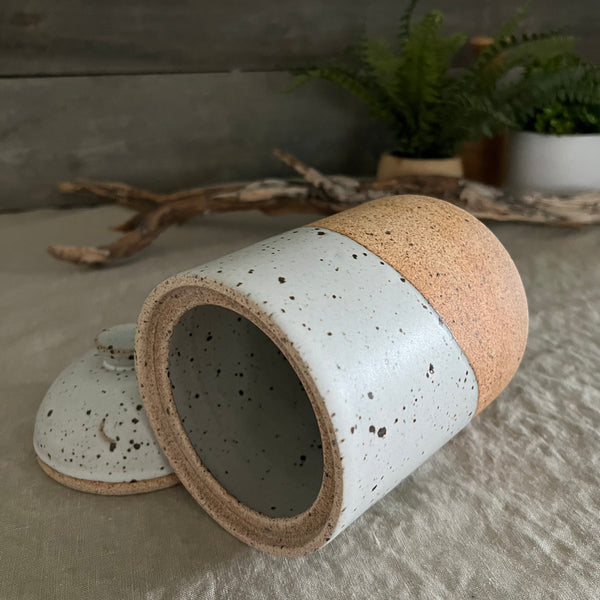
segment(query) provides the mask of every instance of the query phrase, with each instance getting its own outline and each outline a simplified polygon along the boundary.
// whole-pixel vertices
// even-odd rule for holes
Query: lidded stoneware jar
[[[175,485],[178,480],[156,441],[147,419],[139,394],[134,365],[134,348],[135,324],[122,324],[103,331],[96,337],[96,347],[69,365],[57,378],[48,390],[39,408],[35,422],[33,443],[39,464],[48,475],[63,485],[82,491],[101,494],[121,495],[152,491]]]
[[[442,446],[503,390],[517,369],[526,345],[528,319],[525,293],[515,265],[496,237],[473,216],[446,202],[418,195],[384,198],[276,236],[176,276],[160,284],[146,300],[137,325],[136,358],[141,395],[155,433],[174,470],[191,494],[221,525],[248,544],[271,553],[291,556],[309,553],[330,541]]]

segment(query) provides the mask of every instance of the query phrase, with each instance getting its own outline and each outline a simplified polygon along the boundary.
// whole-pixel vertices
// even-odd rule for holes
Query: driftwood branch
[[[290,154],[275,149],[275,156],[302,176],[299,180],[269,179],[246,184],[242,183],[189,189],[170,194],[158,194],[121,183],[80,180],[60,184],[59,189],[66,193],[89,193],[136,211],[134,216],[113,228],[124,234],[112,243],[98,247],[53,245],[47,251],[56,258],[77,264],[92,265],[107,265],[131,256],[145,248],[164,231],[171,226],[208,213],[255,210],[271,215],[288,213],[331,214],[379,197],[400,194],[422,194],[441,198],[459,206],[481,219],[575,226],[600,222],[600,192],[591,192],[565,197],[534,194],[517,198],[500,189],[457,178],[438,176],[408,176],[385,182],[363,181],[345,176],[326,176]]]

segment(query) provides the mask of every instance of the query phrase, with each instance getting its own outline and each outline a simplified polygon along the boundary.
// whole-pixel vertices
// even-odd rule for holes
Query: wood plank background
[[[271,148],[280,145],[327,171],[361,174],[372,173],[378,154],[391,143],[383,129],[373,124],[359,105],[327,84],[314,84],[292,94],[283,93],[290,80],[287,69],[322,60],[342,50],[364,31],[372,35],[393,35],[402,4],[391,0],[331,0],[327,2],[288,0],[182,0],[173,3],[160,0],[54,0],[3,0],[0,13],[0,211],[85,203],[86,198],[62,197],[55,192],[56,181],[81,176],[123,180],[154,189],[165,190],[211,182],[284,174],[286,170],[270,157]],[[600,60],[600,6],[597,0],[578,0],[568,3],[561,0],[537,1],[528,24],[535,28],[563,27],[581,37],[580,50],[589,58]],[[418,13],[437,7],[445,12],[448,31],[462,30],[472,34],[493,33],[502,21],[512,15],[522,0],[423,0]]]

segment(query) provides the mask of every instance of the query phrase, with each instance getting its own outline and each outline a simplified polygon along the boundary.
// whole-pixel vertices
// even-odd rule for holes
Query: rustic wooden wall
[[[393,35],[402,3],[394,0],[252,0],[180,0],[174,3],[155,0],[4,0],[0,6],[0,209],[22,209],[87,202],[85,198],[61,197],[55,192],[56,181],[81,176],[122,180],[160,190],[225,180],[247,179],[287,172],[269,156],[274,145],[284,147],[325,170],[359,174],[372,172],[378,153],[389,143],[385,131],[371,123],[361,107],[328,84],[313,84],[290,95],[283,92],[290,80],[287,68],[313,63],[340,51],[364,32]],[[538,0],[529,24],[542,28],[564,27],[582,37],[581,50],[586,56],[600,60],[600,6],[596,0]],[[521,0],[423,0],[419,12],[438,7],[445,12],[449,31],[460,29],[472,33],[491,33],[522,4]]]

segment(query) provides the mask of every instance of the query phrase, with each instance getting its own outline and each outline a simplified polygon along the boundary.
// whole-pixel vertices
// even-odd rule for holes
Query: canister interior
[[[174,327],[168,351],[169,377],[173,399],[184,429],[197,455],[211,474],[228,493],[250,508],[266,516],[283,518],[295,516],[309,509],[318,496],[323,478],[323,454],[318,424],[310,401],[296,373],[279,348],[256,325],[234,311],[220,306],[200,305],[185,312]]]

